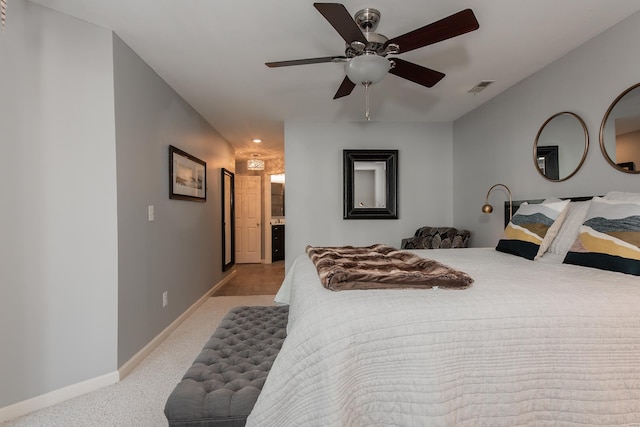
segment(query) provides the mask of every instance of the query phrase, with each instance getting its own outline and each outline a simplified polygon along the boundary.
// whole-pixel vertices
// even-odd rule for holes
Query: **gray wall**
[[[117,367],[117,266],[116,150],[114,128],[112,40],[111,32],[22,0],[9,1],[6,31],[0,37],[0,135],[3,171],[0,186],[0,334],[0,407],[115,371]]]
[[[506,194],[496,191],[492,193],[491,201],[496,209],[492,215],[482,214],[481,209],[487,191],[494,183],[504,183],[512,189],[514,199],[605,194],[609,190],[640,191],[640,176],[618,172],[606,162],[601,153],[598,139],[600,123],[610,104],[620,93],[640,80],[640,56],[629,53],[637,51],[637,42],[640,38],[640,14],[636,14],[568,54],[472,112],[453,123],[453,159],[455,170],[453,177],[453,219],[455,224],[473,230],[471,245],[476,246],[495,246],[501,234],[503,225],[502,204],[507,199]],[[537,173],[532,163],[532,148],[536,133],[547,118],[560,111],[573,111],[583,118],[589,130],[591,144],[585,163],[580,171],[569,180],[559,183],[549,182]]]
[[[114,378],[118,368],[166,327],[223,277],[221,270],[221,218],[220,167],[234,170],[234,149],[112,32],[23,0],[10,1],[6,32],[0,36],[2,75],[0,82],[0,123],[4,173],[0,189],[0,335],[3,339],[0,354],[0,408],[100,377]],[[207,162],[208,201],[201,203],[168,200],[168,144],[175,145]],[[156,206],[156,222],[147,221],[147,205]],[[162,309],[162,294],[169,291],[169,306]]]
[[[452,211],[452,127],[450,123],[435,124],[415,123],[379,123],[375,122],[343,123],[286,122],[285,127],[285,145],[287,189],[286,194],[286,264],[288,269],[296,256],[303,253],[306,245],[367,245],[382,242],[399,248],[402,237],[412,236],[416,229],[424,225],[451,225]],[[343,149],[399,149],[398,204],[399,220],[343,220]]]
[[[221,207],[221,167],[234,171],[234,149],[119,38],[114,35],[114,65],[118,198],[118,366],[126,362],[222,278]],[[169,199],[168,145],[173,145],[207,162],[207,202],[203,203]],[[148,205],[155,206],[155,221],[148,222]],[[168,290],[168,307],[162,308],[162,294]]]

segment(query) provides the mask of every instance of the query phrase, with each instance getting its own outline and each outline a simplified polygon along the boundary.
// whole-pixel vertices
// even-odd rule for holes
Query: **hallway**
[[[237,272],[234,277],[221,288],[214,292],[212,296],[237,296],[260,295],[275,295],[277,292],[284,278],[284,261],[278,261],[271,264],[235,264],[234,268]]]

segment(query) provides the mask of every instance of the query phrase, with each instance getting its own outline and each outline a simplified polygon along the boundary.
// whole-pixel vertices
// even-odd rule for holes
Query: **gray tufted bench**
[[[166,403],[164,411],[171,427],[236,427],[245,426],[246,420],[254,405],[285,338],[288,315],[288,306],[253,306],[233,308],[229,311],[184,376],[170,395]]]

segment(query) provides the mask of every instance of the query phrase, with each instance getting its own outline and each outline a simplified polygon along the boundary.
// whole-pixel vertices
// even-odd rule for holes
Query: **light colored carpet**
[[[3,426],[63,426],[67,427],[112,426],[116,427],[131,426],[141,427],[150,426],[167,426],[168,424],[163,412],[166,401],[169,395],[199,353],[219,322],[229,309],[238,306],[265,305],[273,305],[273,296],[223,296],[210,298],[177,328],[142,362],[125,378],[121,382],[53,406],[1,424]]]

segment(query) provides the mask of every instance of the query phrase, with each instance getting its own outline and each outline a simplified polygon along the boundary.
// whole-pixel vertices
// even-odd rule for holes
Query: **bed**
[[[562,263],[565,253],[553,253],[553,246],[536,262],[491,248],[416,250],[411,252],[457,268],[473,277],[474,283],[468,289],[434,289],[354,290],[333,292],[322,287],[313,262],[305,255],[295,259],[275,300],[290,305],[287,337],[246,425],[253,426],[489,426],[544,425],[638,425],[640,421],[640,276]],[[565,231],[561,227],[556,239]]]

